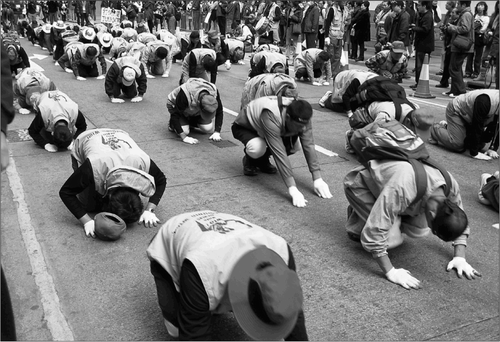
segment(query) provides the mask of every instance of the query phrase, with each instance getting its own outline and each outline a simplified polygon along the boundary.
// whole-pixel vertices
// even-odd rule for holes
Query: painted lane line
[[[315,145],[315,150],[326,155],[330,157],[338,157],[338,154],[329,150],[326,149],[318,145]],[[223,110],[225,112],[233,116],[238,116],[238,113],[224,107]]]
[[[442,108],[446,108],[447,106],[435,103],[422,100],[418,99],[419,98],[412,97],[411,100],[414,101],[420,102],[434,106],[437,106]]]
[[[30,262],[33,273],[34,279],[40,293],[42,305],[47,326],[52,336],[54,341],[74,341],[74,336],[65,317],[62,312],[58,295],[52,277],[48,271],[46,262],[43,255],[42,248],[38,241],[33,227],[27,204],[24,197],[24,192],[20,178],[12,155],[9,155],[9,166],[7,167],[6,172],[11,190],[13,194],[13,199],[17,204],[17,214],[19,226]]]
[[[30,67],[35,70],[40,72],[44,72],[44,69],[42,67],[37,64],[30,58]]]

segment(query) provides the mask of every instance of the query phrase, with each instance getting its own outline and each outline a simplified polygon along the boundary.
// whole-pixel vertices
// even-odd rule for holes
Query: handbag
[[[297,35],[297,34],[301,34],[302,30],[301,32],[301,23],[293,23],[292,28],[292,34]]]
[[[458,49],[463,52],[466,52],[472,47],[473,41],[466,36],[461,35],[457,35],[455,39],[453,40],[452,45],[456,47]]]

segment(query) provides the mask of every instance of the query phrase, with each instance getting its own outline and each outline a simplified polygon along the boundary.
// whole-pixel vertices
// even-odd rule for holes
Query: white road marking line
[[[326,149],[318,145],[315,145],[315,150],[326,155],[330,157],[338,157],[338,154],[329,150]],[[223,110],[225,112],[229,114],[234,116],[238,116],[238,113],[224,107]]]
[[[35,70],[41,72],[42,72],[45,70],[37,64],[30,58],[30,67]]]
[[[497,224],[493,224],[492,227],[498,229],[499,229],[499,223],[495,223]]]
[[[24,192],[20,178],[12,155],[9,155],[9,165],[6,170],[6,172],[11,190],[13,194],[13,199],[17,204],[17,214],[20,231],[25,245],[32,269],[35,282],[40,292],[42,305],[47,326],[55,341],[74,341],[74,336],[65,317],[62,312],[58,295],[52,277],[48,271],[46,263],[43,255],[42,248],[38,241],[33,227],[31,221],[27,204],[24,197]]]
[[[446,108],[447,106],[448,105],[443,105],[435,103],[422,100],[419,99],[412,96],[411,99],[413,101],[415,101],[425,103],[433,106],[437,106],[442,108]]]

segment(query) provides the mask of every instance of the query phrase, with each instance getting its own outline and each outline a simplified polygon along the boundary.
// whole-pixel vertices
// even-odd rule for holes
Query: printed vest
[[[297,85],[293,77],[282,73],[274,74],[265,73],[260,75],[255,76],[247,81],[245,84],[242,96],[241,108],[245,108],[249,102],[257,98],[276,95],[285,87],[296,89]]]
[[[19,75],[17,81],[17,86],[21,94],[25,95],[27,90],[29,87],[36,86],[41,88],[41,92],[48,91],[50,88],[51,80],[42,73],[34,69],[30,68],[25,68]]]
[[[135,178],[133,172],[131,179],[136,178],[136,182],[131,181],[128,183],[142,194],[149,194],[154,193],[154,179],[149,175],[151,182],[143,182],[141,181],[149,171],[151,162],[149,157],[125,131],[117,129],[110,129],[105,128],[88,130],[79,135],[74,144],[74,148],[72,154],[80,166],[88,158],[92,165],[96,192],[104,196],[106,194],[107,188],[106,180],[111,170],[116,171],[116,168],[123,167],[130,167],[142,171],[142,173],[137,172]]]
[[[162,41],[157,40],[147,43],[146,46],[149,50],[150,48],[149,61],[150,62],[154,62],[160,60],[156,55],[156,50],[160,47],[165,47],[167,50],[169,54],[170,52],[169,46],[166,43]],[[167,57],[165,58],[168,58],[168,54]]]
[[[129,67],[135,70],[135,71],[138,77],[142,74],[140,67],[141,63],[138,59],[132,56],[125,56],[115,60],[115,62],[120,69],[120,70],[124,68],[125,67]]]
[[[201,64],[201,60],[207,55],[208,55],[212,56],[215,61],[216,57],[216,54],[214,50],[205,48],[199,48],[191,50],[193,51],[190,52],[193,53],[199,66]]]
[[[266,72],[270,72],[273,67],[277,64],[282,64],[285,68],[287,64],[287,61],[286,56],[278,53],[275,53],[266,51],[262,51],[260,52],[255,54],[252,59],[254,64],[258,64],[261,58],[264,57],[266,58]]]
[[[151,242],[147,250],[148,258],[157,262],[170,274],[178,292],[180,289],[180,274],[183,261],[187,259],[193,263],[201,279],[209,301],[209,310],[218,313],[228,312],[231,308],[227,295],[227,286],[232,271],[237,261],[246,253],[260,247],[267,247],[280,255],[284,262],[288,265],[289,259],[287,243],[283,238],[266,229],[233,215],[208,211],[199,211],[176,216],[165,223]]]
[[[37,105],[45,125],[45,129],[49,132],[54,132],[54,126],[56,122],[63,120],[67,122],[69,130],[73,135],[76,131],[75,125],[78,115],[78,105],[73,101],[63,92],[57,90],[53,91],[47,91],[40,94]]]
[[[173,105],[175,105],[176,98],[181,89],[183,90],[187,98],[188,102],[188,108],[182,113],[186,116],[194,116],[198,115],[201,111],[199,100],[199,96],[202,91],[208,91],[208,93],[216,98],[217,96],[217,90],[215,85],[203,79],[199,78],[189,78],[185,83],[178,87],[172,92],[168,96],[168,101]]]
[[[491,105],[490,110],[487,115],[487,119],[484,124],[487,125],[493,121],[494,115],[499,115],[499,99],[500,93],[498,89],[485,89],[479,92],[475,91],[469,92],[454,99],[449,105],[453,107],[454,111],[460,116],[461,116],[463,120],[469,124],[472,122],[473,114],[474,103],[477,97],[484,94],[488,95],[490,99]]]
[[[145,44],[158,40],[154,34],[146,32],[142,32],[144,33],[140,33],[137,37],[137,41],[142,43]]]
[[[234,39],[226,39],[225,43],[226,42],[227,43],[230,55],[233,55],[235,49],[240,48],[244,51],[244,43],[241,41]]]
[[[350,85],[354,79],[358,79],[361,85],[368,79],[378,76],[378,74],[369,71],[355,70],[346,70],[341,72],[335,77],[335,81],[333,85],[333,92],[331,98],[331,103],[342,103],[342,97],[347,89]]]

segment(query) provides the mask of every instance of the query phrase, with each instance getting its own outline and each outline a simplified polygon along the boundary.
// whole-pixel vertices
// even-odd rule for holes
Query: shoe
[[[416,89],[418,85],[416,84],[408,86],[410,87],[410,88],[415,90]]]
[[[457,98],[455,97],[459,96],[452,93],[448,94],[448,97],[453,98]]]
[[[443,75],[443,70],[440,70],[440,71],[436,73],[436,75],[441,76]]]
[[[168,131],[173,132],[174,132],[174,131],[170,125],[168,125]]]
[[[365,60],[362,58],[357,58],[356,57],[355,62],[360,62],[361,60],[361,62]]]
[[[476,73],[472,73],[471,76],[472,79],[474,79],[478,77],[479,75]]]
[[[353,241],[358,242],[360,242],[360,235],[354,233],[348,232],[347,233],[348,237]]]
[[[253,164],[253,159],[251,162],[250,158],[245,155],[242,160],[244,169],[244,175],[249,176],[256,176],[258,173],[257,167],[254,165]]]
[[[409,79],[412,77],[407,74],[404,74],[403,77],[405,79]]]
[[[324,81],[320,83],[324,86],[328,86],[331,84],[327,81]]]
[[[321,86],[322,84],[318,82],[315,81],[311,83],[313,84],[311,85],[316,86]]]
[[[277,168],[273,165],[271,164],[268,156],[266,156],[259,159],[259,163],[258,167],[261,172],[268,174],[276,174],[277,172]]]
[[[434,87],[441,88],[447,88],[450,86],[448,85],[444,85],[440,83],[438,84]]]
[[[318,103],[320,107],[324,108],[325,107],[325,103],[326,101],[332,93],[332,91],[327,91],[320,99]]]
[[[443,92],[442,95],[446,96],[450,96],[448,95],[452,94],[450,90],[449,92]]]

